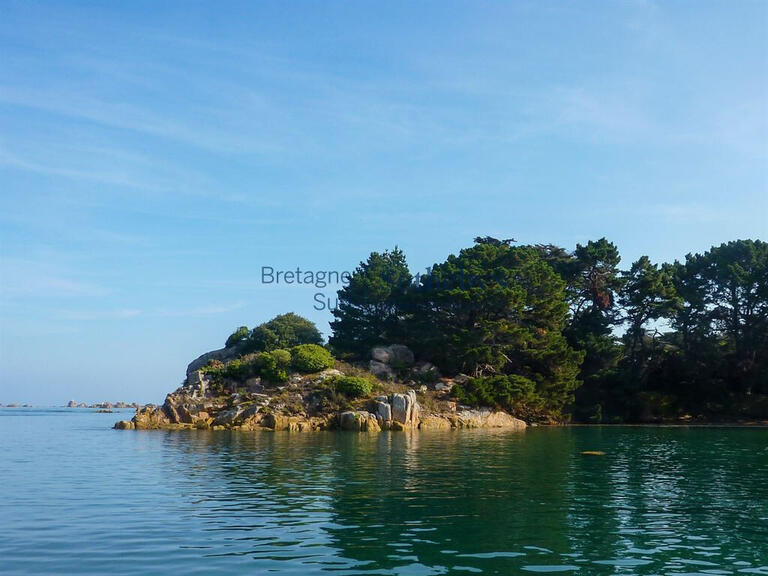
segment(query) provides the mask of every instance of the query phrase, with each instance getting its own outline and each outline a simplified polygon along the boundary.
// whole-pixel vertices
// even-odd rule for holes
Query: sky
[[[372,251],[400,246],[416,273],[486,235],[568,247],[605,236],[619,246],[625,266],[645,253],[655,261],[671,261],[738,237],[768,240],[768,3],[688,1],[372,2],[45,2],[0,0],[0,402],[59,405],[72,400],[158,402],[182,381],[187,363],[203,352],[219,347],[237,325],[253,326],[289,310],[313,319],[326,335],[336,288],[262,283],[262,268],[350,271]]]

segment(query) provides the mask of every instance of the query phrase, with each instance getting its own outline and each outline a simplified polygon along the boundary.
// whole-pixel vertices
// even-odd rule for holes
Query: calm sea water
[[[210,574],[235,572],[305,574],[513,574],[538,573],[678,575],[768,574],[768,429],[595,428],[531,429],[523,433],[465,432],[404,434],[113,431],[110,425],[131,414],[101,414],[80,410],[0,409],[0,572],[14,574]],[[604,450],[604,457],[581,456],[581,450]]]

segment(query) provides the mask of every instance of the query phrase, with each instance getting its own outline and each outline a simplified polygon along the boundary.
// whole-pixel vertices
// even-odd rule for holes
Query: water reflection
[[[302,574],[330,570],[346,573],[444,573],[467,570],[506,574],[516,571],[653,574],[768,573],[768,507],[766,431],[621,428],[532,429],[524,433],[470,431],[450,433],[312,434],[212,432],[151,434],[162,435],[163,468],[181,492],[192,524],[199,525],[198,544],[208,558],[244,557],[265,569],[291,566]],[[606,457],[583,457],[581,450],[605,450]]]

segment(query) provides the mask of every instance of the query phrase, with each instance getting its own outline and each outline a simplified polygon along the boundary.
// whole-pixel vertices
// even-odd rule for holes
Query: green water
[[[3,478],[0,493],[0,573],[145,573],[440,574],[514,574],[539,573],[679,575],[708,574],[768,574],[768,429],[604,428],[531,429],[522,433],[470,431],[405,434],[114,431],[106,428],[118,416],[72,412],[1,410],[0,415],[0,454]],[[605,456],[582,456],[582,450],[604,450]]]

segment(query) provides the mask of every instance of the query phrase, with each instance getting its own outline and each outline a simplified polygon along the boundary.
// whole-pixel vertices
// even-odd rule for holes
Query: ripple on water
[[[603,428],[531,429],[522,434],[475,431],[441,434],[306,434],[207,432],[125,432],[109,430],[114,415],[37,412],[0,418],[0,453],[5,463],[0,491],[0,571],[11,574],[44,573],[124,574],[153,573],[226,574],[234,572],[321,574],[575,573],[603,575],[768,574],[768,500],[766,430]],[[600,449],[612,457],[588,460],[578,456],[584,449]]]

